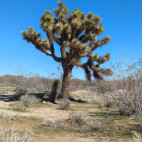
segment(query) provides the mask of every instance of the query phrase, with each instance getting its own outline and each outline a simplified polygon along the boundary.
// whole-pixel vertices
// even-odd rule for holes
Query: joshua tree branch
[[[110,41],[110,38],[111,37],[107,36],[102,39],[95,42],[94,43],[91,47],[91,51],[94,51],[96,48],[101,47],[106,44]]]
[[[46,33],[49,41],[50,47],[51,55],[55,61],[60,62],[61,62],[61,58],[57,57],[55,54],[53,42],[52,32],[48,30]]]
[[[34,44],[36,48],[37,49],[46,54],[47,55],[51,56],[51,53],[48,51],[46,50],[50,50],[50,46],[48,44],[46,40],[42,39],[41,40],[40,34],[36,33],[34,29],[31,27],[28,32],[25,32],[24,30],[23,34],[23,38],[26,40],[28,41],[26,42],[30,42]]]
[[[61,56],[64,60],[65,59],[67,54],[65,46],[61,46],[60,51],[61,49]]]
[[[57,43],[60,45],[61,45],[60,39],[58,38],[55,32],[53,34],[53,38],[56,42]]]
[[[51,55],[55,61],[60,62],[62,61],[61,58],[60,58],[56,56],[55,57],[54,49],[54,45],[52,43],[50,46],[51,50],[50,48],[51,52]]]
[[[70,41],[72,41],[75,37],[76,29],[73,25],[72,27],[72,31]]]
[[[92,65],[88,67],[92,70],[92,71],[99,72],[104,75],[108,76],[112,75],[112,71],[109,69],[100,68],[95,66],[96,65]]]

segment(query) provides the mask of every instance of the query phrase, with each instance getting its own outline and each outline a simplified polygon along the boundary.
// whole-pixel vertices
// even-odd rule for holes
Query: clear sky
[[[42,37],[45,37],[45,33],[41,30],[39,25],[40,21],[40,16],[44,13],[46,9],[53,11],[53,9],[57,7],[57,0],[1,0],[0,3],[0,75],[9,74],[15,74],[31,72],[39,75],[48,77],[52,73],[59,75],[56,68],[60,65],[55,62],[52,58],[47,56],[43,53],[35,49],[33,45],[28,43],[22,39],[21,32],[23,30],[27,30],[29,26],[34,26],[37,32],[41,33]],[[110,35],[112,39],[110,43],[104,47],[100,48],[96,51],[99,55],[103,55],[109,52],[111,53],[111,58],[110,62],[115,63],[120,55],[129,55],[132,59],[136,60],[142,56],[142,0],[63,0],[71,12],[75,8],[79,9],[86,13],[86,14],[91,11],[95,14],[101,16],[103,20],[102,22],[104,25],[105,31],[100,38],[106,35]],[[85,78],[82,70],[74,68],[73,73],[73,77],[81,79]],[[59,49],[56,45],[56,53],[59,54]],[[128,60],[129,64],[132,60]]]

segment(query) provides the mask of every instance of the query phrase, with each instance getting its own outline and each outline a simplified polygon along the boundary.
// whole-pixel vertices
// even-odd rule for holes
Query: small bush
[[[13,109],[17,111],[25,111],[27,107],[20,101],[16,102],[13,106]]]
[[[114,104],[114,101],[112,97],[110,96],[107,95],[109,94],[104,95],[106,94],[102,95],[101,96],[98,100],[96,100],[99,104],[98,108],[112,108]]]
[[[44,121],[44,125],[49,131],[53,131],[63,128],[62,122],[63,123],[61,120],[56,121],[52,119],[47,119]]]
[[[19,100],[21,97],[22,96],[26,94],[27,92],[27,90],[19,87],[17,87],[15,91],[16,92],[14,96],[13,97],[14,100]]]
[[[105,123],[97,121],[90,121],[88,125],[89,127],[88,131],[89,130],[90,131],[99,131],[104,129],[105,127]]]
[[[70,101],[65,99],[60,99],[58,103],[58,109],[61,110],[68,110],[70,107]]]
[[[101,94],[107,93],[109,90],[111,93],[112,90],[111,85],[106,84],[108,83],[104,81],[103,83],[108,85],[107,86],[105,84],[105,86],[101,84],[100,83],[97,87],[97,92]]]
[[[105,127],[105,122],[95,121],[93,121],[89,119],[85,118],[83,114],[78,112],[73,112],[69,114],[69,119],[68,119],[70,123],[72,128],[75,129],[83,131],[87,131],[87,132],[89,131],[90,132],[103,130]]]
[[[77,112],[75,113],[73,112],[69,114],[69,119],[72,127],[75,127],[77,124],[79,127],[80,129],[82,126],[82,125],[86,124],[86,119],[84,119],[84,117],[82,113]]]
[[[39,105],[41,102],[41,100],[32,95],[25,95],[20,98],[20,102],[22,102],[25,106],[29,107],[27,106],[32,106]]]
[[[116,73],[113,79],[113,80],[105,82],[101,82],[105,89],[106,89],[108,97],[111,97],[113,101],[113,104],[117,106],[119,108],[120,114],[127,115],[133,115],[137,116],[142,115],[142,60],[140,59],[139,61],[134,63],[130,65],[126,64],[126,66],[124,63],[120,62],[113,67],[116,71]],[[124,70],[124,69],[124,64],[126,68],[126,70]],[[111,89],[107,89],[110,87],[111,87]]]
[[[45,119],[44,126],[47,126],[45,127],[49,130],[56,130],[56,128],[55,121],[51,119],[47,119],[46,121]]]
[[[119,90],[113,93],[111,93],[112,98],[113,97],[115,105],[119,107],[120,113],[126,115],[142,115],[142,82],[138,84],[137,85],[135,81],[135,83],[132,87],[128,86],[129,87],[124,90],[120,91]]]
[[[41,102],[41,100],[32,95],[23,95],[22,97],[21,95],[20,101],[16,102],[13,106],[13,109],[16,110],[21,111],[25,111],[27,107],[31,106],[35,106],[40,104]]]

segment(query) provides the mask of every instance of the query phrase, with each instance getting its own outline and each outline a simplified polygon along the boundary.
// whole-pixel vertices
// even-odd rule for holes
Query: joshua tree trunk
[[[61,98],[64,99],[69,99],[69,92],[70,84],[72,73],[72,67],[71,67],[67,65],[68,66],[63,66],[63,72],[64,70],[63,77],[62,87],[61,94]]]

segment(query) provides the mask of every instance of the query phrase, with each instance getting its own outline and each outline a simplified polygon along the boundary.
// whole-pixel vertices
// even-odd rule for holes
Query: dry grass
[[[3,127],[0,127],[0,141],[3,142],[33,142],[34,141],[33,134],[31,130],[27,130],[24,132],[22,132],[22,133],[15,128],[15,124],[13,124],[12,128],[8,130],[3,129]]]
[[[28,129],[30,129],[33,133],[33,137],[37,140],[34,142],[61,142],[65,141],[74,142],[111,142],[130,142],[135,141],[141,137],[142,135],[142,122],[141,120],[137,118],[132,119],[131,120],[129,116],[124,116],[119,114],[118,108],[98,108],[99,104],[100,104],[98,100],[102,98],[102,96],[97,95],[99,96],[94,95],[94,99],[96,97],[98,102],[93,101],[85,102],[87,103],[77,102],[71,102],[71,108],[68,110],[63,111],[57,109],[57,105],[49,102],[47,102],[38,106],[33,106],[28,108],[26,112],[14,112],[10,110],[9,110],[11,115],[14,115],[18,113],[18,117],[14,119],[7,119],[7,118],[0,119],[0,126],[1,126],[6,129],[11,129],[14,123],[19,132],[23,133]],[[105,122],[105,127],[102,129],[98,131],[79,131],[70,127],[69,126],[68,122],[66,123],[67,118],[68,119],[69,115],[71,112],[80,113],[88,119],[91,120],[90,127],[91,125],[92,129],[97,126],[97,128],[102,128],[102,122],[106,121]],[[51,120],[55,121],[56,127],[58,124],[56,123],[60,121],[59,125],[63,120],[64,124],[63,122],[64,129],[54,129],[50,132],[42,123],[46,120]],[[4,112],[2,108],[6,107],[8,109],[12,108],[8,105],[16,102],[6,102],[0,101],[0,107],[1,105],[0,112]],[[137,136],[133,134],[134,129],[138,135]],[[96,124],[91,122],[97,122]],[[1,114],[1,118],[2,118],[2,113]]]
[[[118,113],[114,112],[115,108],[111,108],[108,113],[108,109],[97,109],[98,105],[91,102],[82,104],[76,103],[72,103],[74,109],[66,111],[57,110],[55,105],[48,102],[48,103],[41,105],[41,106],[29,108],[27,112],[19,112],[19,117],[15,119],[8,119],[10,120],[5,119],[1,119],[0,122],[0,126],[2,126],[7,129],[12,127],[13,123],[14,125],[14,122],[19,131],[24,131],[27,129],[33,130],[33,134],[36,139],[37,142],[46,142],[44,141],[51,142],[61,142],[65,140],[70,142],[71,141],[80,142],[84,141],[85,142],[92,142],[96,141],[96,142],[100,141],[105,142],[115,141],[126,142],[131,142],[132,137],[134,140],[134,136],[132,132],[134,130],[136,130],[140,137],[142,133],[142,132],[140,128],[142,128],[142,122],[131,119],[130,120],[128,116],[123,116]],[[106,120],[106,126],[104,130],[99,132],[80,132],[65,126],[66,129],[61,129],[50,131],[43,126],[43,121],[46,119],[51,119],[55,121],[68,119],[69,113],[73,111],[76,112],[80,111],[79,112],[86,116],[91,120],[96,121]],[[79,109],[82,105],[83,109]],[[90,107],[89,109],[87,108]]]

